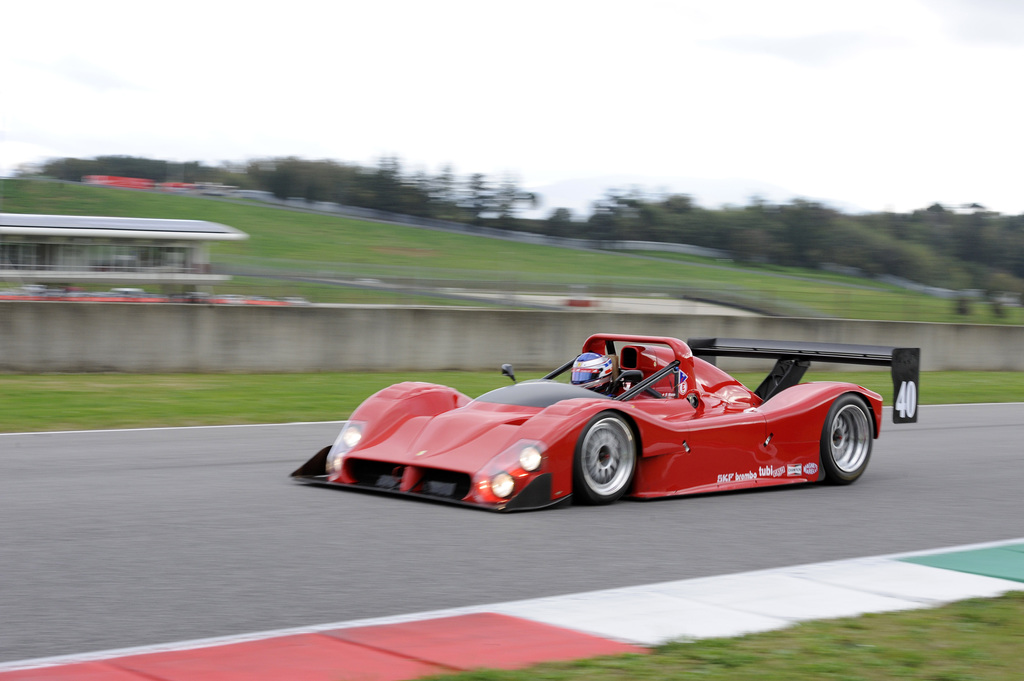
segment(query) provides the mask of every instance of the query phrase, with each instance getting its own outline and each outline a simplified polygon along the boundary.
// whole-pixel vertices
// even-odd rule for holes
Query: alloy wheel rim
[[[832,422],[830,440],[832,459],[838,469],[846,473],[856,472],[863,464],[867,457],[870,438],[867,417],[862,409],[854,405],[845,405],[835,416]]]
[[[627,483],[632,473],[634,458],[631,454],[633,450],[633,436],[628,427],[617,419],[607,418],[595,423],[587,433],[582,444],[583,473],[589,487],[596,493],[606,495],[616,492]]]

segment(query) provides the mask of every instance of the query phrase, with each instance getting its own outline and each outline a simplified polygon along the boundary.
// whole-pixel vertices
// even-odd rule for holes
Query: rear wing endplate
[[[849,344],[722,338],[699,338],[686,341],[694,356],[703,358],[713,364],[716,357],[722,356],[776,359],[776,364],[755,392],[763,401],[800,382],[811,361],[891,367],[894,395],[893,423],[916,423],[917,416],[920,356],[920,348],[892,347]]]

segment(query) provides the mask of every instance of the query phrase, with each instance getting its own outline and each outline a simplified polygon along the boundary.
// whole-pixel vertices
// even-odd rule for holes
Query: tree
[[[498,227],[509,229],[515,229],[518,210],[524,208],[535,208],[539,206],[539,197],[535,194],[519,188],[517,179],[510,175],[506,175],[494,194],[494,209],[497,214],[495,222]]]
[[[483,225],[489,217],[493,217],[495,191],[490,185],[486,175],[478,172],[470,175],[464,186],[460,205],[468,211],[472,223],[476,225]]]
[[[573,220],[573,215],[571,209],[560,207],[553,210],[546,220],[546,233],[552,236],[563,237],[571,237],[576,236],[577,225]]]

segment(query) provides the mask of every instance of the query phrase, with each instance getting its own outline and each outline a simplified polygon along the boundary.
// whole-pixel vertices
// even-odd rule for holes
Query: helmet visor
[[[598,376],[600,369],[596,368],[575,368],[571,374],[571,382],[575,384],[580,384],[588,382],[594,379]]]

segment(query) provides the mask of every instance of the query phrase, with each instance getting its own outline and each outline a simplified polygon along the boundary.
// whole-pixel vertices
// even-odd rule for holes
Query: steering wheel
[[[612,388],[611,394],[615,394],[621,389],[623,384],[628,382],[632,385],[638,383],[643,380],[643,373],[637,369],[630,369],[621,371]],[[652,387],[649,386],[643,391],[652,397],[663,400],[665,396]]]

